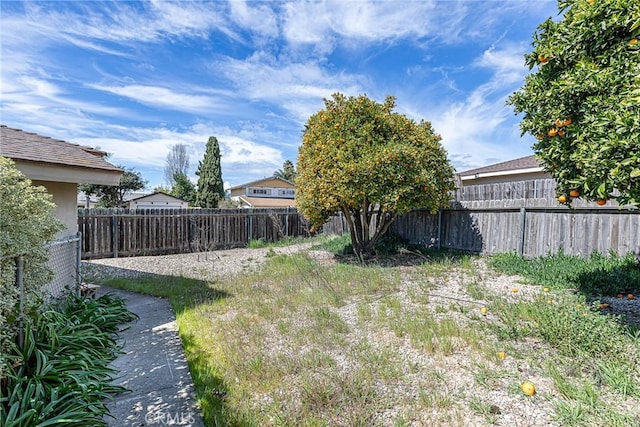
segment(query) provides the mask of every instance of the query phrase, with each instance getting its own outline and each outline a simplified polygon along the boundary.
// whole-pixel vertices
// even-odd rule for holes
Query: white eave
[[[530,168],[501,171],[478,173],[472,175],[460,176],[460,179],[463,181],[471,180],[489,177],[504,176],[517,175],[535,173],[540,172],[544,172],[544,169],[541,167],[536,167],[534,168]]]
[[[26,176],[31,180],[42,181],[95,184],[100,185],[118,185],[122,175],[122,171],[112,170],[107,170],[66,166],[33,162],[26,162],[19,159],[15,159],[16,167]]]

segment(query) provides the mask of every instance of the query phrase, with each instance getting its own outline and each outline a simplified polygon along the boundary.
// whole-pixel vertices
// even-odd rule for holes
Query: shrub
[[[0,253],[2,257],[0,261],[0,378],[2,378],[6,365],[5,357],[16,335],[19,290],[15,287],[15,256],[24,255],[24,285],[32,303],[43,285],[51,279],[51,272],[46,266],[47,252],[43,244],[53,239],[56,233],[63,229],[63,225],[50,213],[56,208],[51,197],[44,187],[36,187],[17,169],[11,160],[0,156]]]

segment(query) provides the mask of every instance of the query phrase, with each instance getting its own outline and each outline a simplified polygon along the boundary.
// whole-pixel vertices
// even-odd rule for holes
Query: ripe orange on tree
[[[564,126],[568,126],[571,125],[572,121],[572,119],[570,118],[568,118],[564,120]]]
[[[561,127],[564,126],[564,120],[558,119],[556,119],[555,124],[557,127]]]
[[[565,133],[564,130],[560,129],[560,131],[559,129],[557,135],[561,137],[564,136]]]
[[[559,131],[555,128],[551,128],[550,130],[549,128],[548,135],[551,137],[556,136],[558,132]]]
[[[541,63],[545,63],[549,61],[548,60],[545,56],[541,55],[540,56],[539,54],[538,59]]]

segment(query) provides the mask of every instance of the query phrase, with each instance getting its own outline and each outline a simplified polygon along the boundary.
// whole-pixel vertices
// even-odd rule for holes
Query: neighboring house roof
[[[165,196],[165,199],[172,199],[178,202],[188,203],[188,202],[182,199],[178,198],[166,193],[157,191],[150,194],[138,195],[135,197],[130,198],[126,200],[123,201],[126,202],[131,202],[135,201],[138,202],[156,195],[160,195]]]
[[[540,172],[544,170],[541,163],[534,154],[529,156],[523,157],[482,167],[461,172],[458,174],[462,180],[469,179],[474,179],[484,177],[521,174],[523,173]]]
[[[0,155],[10,158],[15,161],[19,169],[27,169],[26,175],[32,179],[67,182],[104,184],[113,185],[117,184],[123,171],[105,160],[106,152],[21,130],[4,125],[0,125]],[[62,168],[67,171],[71,168],[75,169],[75,174],[64,173],[55,168]],[[43,170],[42,166],[46,166],[48,170]]]
[[[123,202],[127,202],[138,199],[144,197],[150,196],[150,195],[158,193],[158,192],[151,193],[137,192],[133,192],[131,193],[126,193],[123,197]]]
[[[276,180],[280,180],[291,185],[295,186],[296,185],[292,182],[286,179],[274,175],[269,177],[243,184],[228,188],[229,191],[242,188],[256,185],[267,181]]]
[[[252,207],[276,208],[280,208],[295,207],[295,199],[276,198],[272,198],[252,197],[242,195],[244,196],[238,196],[238,199]]]

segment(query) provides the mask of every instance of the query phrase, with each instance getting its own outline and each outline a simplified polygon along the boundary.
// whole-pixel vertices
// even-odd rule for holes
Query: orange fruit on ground
[[[551,128],[550,130],[549,128],[548,135],[552,137],[557,135],[558,131],[556,128]]]
[[[500,359],[505,359],[506,357],[506,353],[501,351],[497,353],[497,357]]]
[[[578,190],[571,190],[569,194],[572,197],[579,197],[580,194]]]
[[[627,297],[627,299],[632,300],[636,297],[632,294],[628,294]]]
[[[568,118],[564,120],[564,126],[568,126],[572,124],[572,119],[570,118]]]
[[[597,205],[602,206],[606,204],[607,202],[607,200],[605,199],[597,199],[596,202]]]
[[[605,309],[610,305],[606,303],[605,303],[601,303],[600,305],[600,309]]]
[[[480,312],[484,315],[486,315],[488,311],[489,310],[485,307],[482,307],[480,310]]]
[[[624,296],[620,293],[616,295],[617,298],[621,298]]]
[[[567,203],[568,199],[565,195],[560,195],[558,198],[558,202],[563,204],[566,203]]]
[[[528,381],[526,381],[521,384],[521,389],[524,394],[528,396],[533,396],[536,392],[534,384]]]
[[[518,292],[518,288],[514,288],[516,287],[512,288],[512,292],[514,293],[517,293]]]

